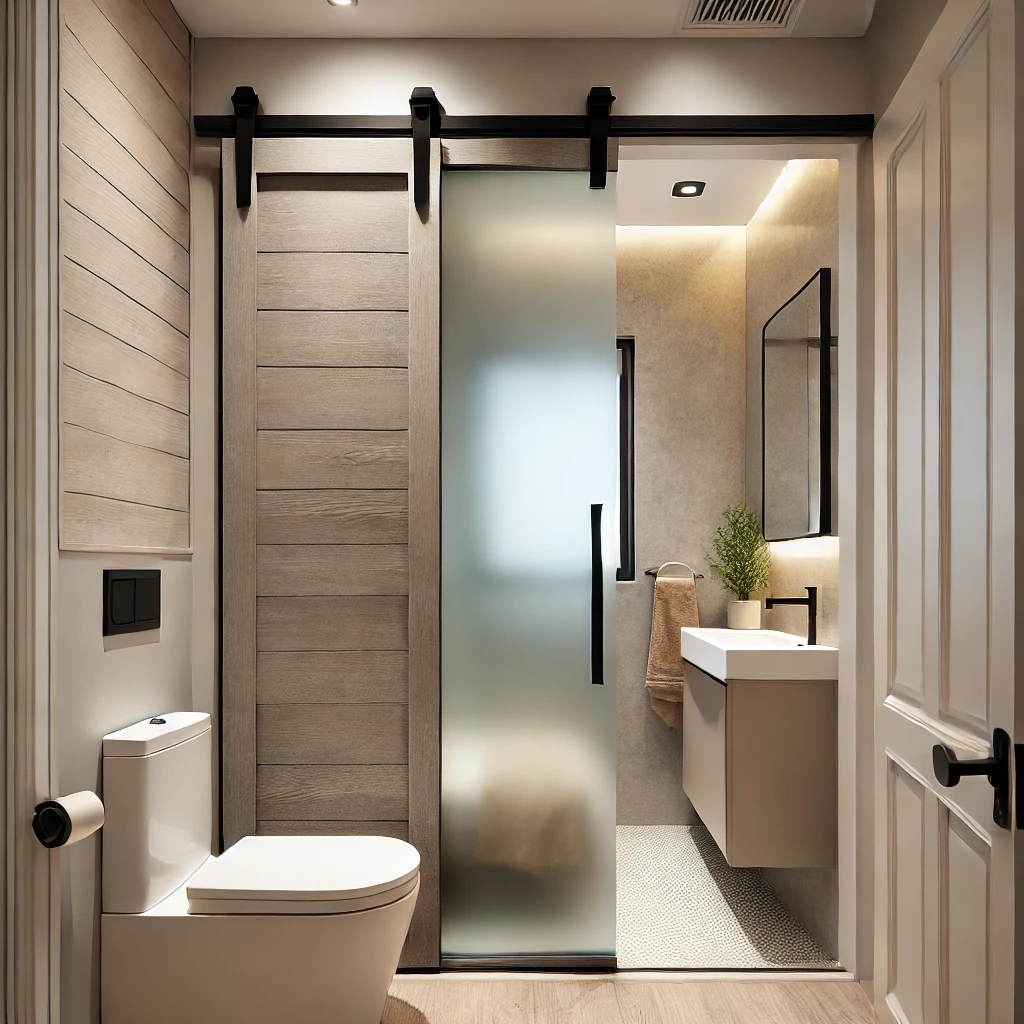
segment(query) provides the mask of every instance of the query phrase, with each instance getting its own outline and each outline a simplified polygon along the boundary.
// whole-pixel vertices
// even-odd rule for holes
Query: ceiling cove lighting
[[[706,187],[706,182],[702,181],[681,181],[674,184],[671,193],[673,197],[682,198],[695,198],[703,195]]]

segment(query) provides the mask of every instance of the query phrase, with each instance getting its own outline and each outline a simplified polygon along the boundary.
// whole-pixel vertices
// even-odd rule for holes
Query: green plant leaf
[[[709,556],[709,566],[726,588],[736,594],[738,600],[749,600],[751,593],[767,589],[770,584],[771,555],[769,546],[764,539],[759,520],[742,502],[726,509],[713,541],[714,557]]]

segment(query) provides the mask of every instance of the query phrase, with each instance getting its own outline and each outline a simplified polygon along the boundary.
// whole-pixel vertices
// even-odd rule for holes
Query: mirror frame
[[[832,487],[832,397],[831,374],[832,324],[831,304],[832,300],[832,268],[823,267],[767,320],[762,329],[761,392],[761,523],[766,542],[774,542],[826,536],[831,536],[833,531]],[[817,278],[819,285],[819,339],[820,361],[819,379],[820,439],[819,459],[820,463],[819,508],[818,531],[792,536],[768,537],[766,527],[766,358],[767,331],[773,321],[811,286]]]

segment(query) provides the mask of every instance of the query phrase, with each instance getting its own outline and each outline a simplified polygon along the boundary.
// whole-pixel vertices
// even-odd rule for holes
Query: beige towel
[[[682,729],[682,704],[685,681],[684,664],[680,654],[680,628],[685,627],[697,627],[699,623],[695,578],[691,577],[658,577],[655,581],[652,626],[646,685],[653,709],[671,728]]]

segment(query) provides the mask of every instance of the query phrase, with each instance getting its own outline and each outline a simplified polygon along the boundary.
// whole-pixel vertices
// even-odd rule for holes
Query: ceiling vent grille
[[[684,6],[679,31],[684,34],[704,34],[757,36],[768,35],[790,35],[803,6],[804,0],[687,0]]]

